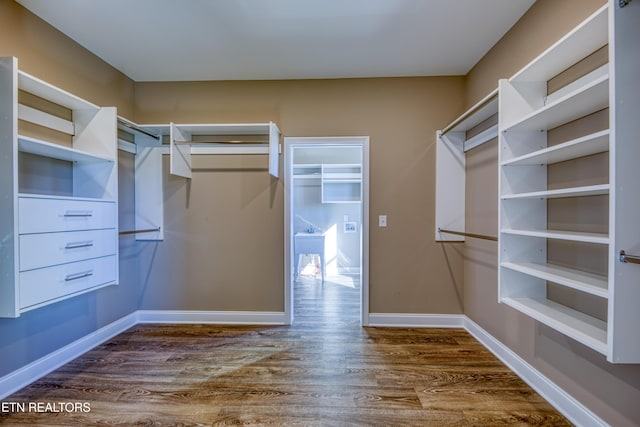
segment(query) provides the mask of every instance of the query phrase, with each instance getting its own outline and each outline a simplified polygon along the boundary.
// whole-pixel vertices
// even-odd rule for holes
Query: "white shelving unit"
[[[322,203],[358,203],[362,201],[362,169],[360,164],[323,164],[321,175],[321,199]]]
[[[0,233],[4,239],[0,248],[0,317],[17,317],[23,312],[106,286],[118,284],[117,205],[118,192],[117,177],[116,111],[114,107],[99,107],[24,72],[18,69],[18,59],[11,57],[0,58],[0,199]],[[22,155],[28,155],[37,169],[53,160],[61,162],[63,169],[70,172],[64,190],[49,187],[49,182],[60,177],[23,172]],[[52,140],[33,135],[34,128],[44,130],[43,135],[57,134]],[[55,104],[55,109],[67,111],[70,118],[54,114],[47,105]],[[20,103],[23,93],[30,105]],[[24,184],[22,179],[31,181],[31,185]],[[68,146],[61,143],[62,138],[68,142]]]
[[[622,249],[640,253],[640,229],[636,218],[640,205],[637,189],[629,191],[623,183],[639,182],[638,162],[640,150],[635,143],[640,132],[638,121],[629,111],[637,112],[640,106],[637,79],[630,70],[639,65],[637,47],[628,41],[639,37],[640,4],[621,9],[613,0],[595,13],[512,77],[499,83],[499,229],[499,301],[605,355],[611,363],[640,363],[640,341],[636,332],[640,317],[636,302],[640,300],[640,266],[618,262],[617,252]],[[607,232],[595,232],[577,220],[566,230],[547,229],[552,200],[569,200],[584,197],[608,197]],[[572,169],[575,165],[570,161],[605,152],[609,153],[607,182],[548,189],[548,166]],[[554,241],[566,242],[578,251],[581,244],[602,247],[608,258],[601,263],[608,266],[606,274],[595,274],[579,265],[556,265],[549,261],[547,252]],[[547,131],[598,112],[609,107],[609,128],[585,134],[556,145],[547,146]],[[551,94],[547,94],[547,82],[594,52],[608,44],[609,63],[590,72]],[[583,305],[556,301],[549,289],[558,287],[574,292],[575,299],[596,298],[606,309],[606,314],[592,312]]]
[[[125,118],[118,117],[118,129],[126,136],[126,140],[118,140],[119,148],[135,155],[134,187],[135,199],[134,230],[126,230],[134,232],[136,241],[155,241],[164,240],[164,202],[162,156],[164,151],[162,145],[161,136],[144,129]]]
[[[443,129],[436,132],[436,206],[435,241],[464,241],[466,237],[442,232],[441,229],[465,232],[465,182],[466,164],[465,153],[471,149],[498,137],[498,125],[496,116],[498,112],[498,90],[497,88]]]
[[[280,133],[278,126],[272,122],[266,123],[224,124],[157,124],[139,125],[143,129],[169,139],[170,173],[187,178],[191,178],[191,155],[206,154],[265,154],[269,156],[268,167],[270,175],[277,178],[279,173]]]
[[[321,203],[358,203],[362,201],[362,166],[359,164],[339,164],[325,163],[323,164],[297,164],[293,165],[293,174],[294,182],[298,184],[302,183],[321,186]]]

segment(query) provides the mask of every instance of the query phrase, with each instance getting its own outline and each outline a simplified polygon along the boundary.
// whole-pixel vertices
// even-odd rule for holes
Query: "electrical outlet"
[[[387,216],[385,215],[379,215],[379,227],[387,227]]]

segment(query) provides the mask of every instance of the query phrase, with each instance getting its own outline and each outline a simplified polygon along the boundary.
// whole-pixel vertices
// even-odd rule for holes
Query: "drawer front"
[[[28,271],[20,273],[20,308],[24,309],[35,305],[70,296],[100,285],[111,283],[117,283],[116,260],[115,255],[91,260],[83,261]]]
[[[115,203],[111,202],[37,198],[21,197],[19,201],[19,233],[22,234],[81,230],[115,228],[117,215]]]
[[[105,256],[116,254],[116,233],[115,229],[81,231],[20,235],[20,271],[29,270]]]

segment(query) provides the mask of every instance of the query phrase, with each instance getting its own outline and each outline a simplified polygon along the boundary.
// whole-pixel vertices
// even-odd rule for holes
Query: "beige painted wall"
[[[127,77],[34,15],[12,0],[0,0],[0,56],[16,56],[19,60],[19,68],[53,85],[68,91],[97,105],[118,107],[118,114],[128,117],[132,114],[134,82]]]
[[[453,118],[462,107],[463,81],[461,77],[420,78],[278,81],[164,83],[136,83],[135,121],[139,123],[188,122],[276,122],[285,136],[370,136],[370,212],[373,226],[370,231],[370,311],[390,313],[462,313],[462,249],[433,243],[434,211],[434,137],[436,129]],[[161,244],[149,244],[145,250],[153,260],[145,284],[142,308],[283,311],[283,181],[271,180],[265,170],[267,159],[219,159],[200,156],[195,159],[197,169],[191,182],[176,178],[165,178],[165,224],[168,238]],[[379,214],[388,214],[389,227],[385,229],[376,227]]]
[[[497,247],[495,243],[471,239],[465,244],[464,279],[464,313],[607,422],[615,426],[637,426],[640,418],[640,365],[613,365],[606,362],[605,357],[538,323],[510,308],[497,303]],[[603,4],[604,0],[539,0],[488,54],[468,74],[466,84],[466,106],[471,105],[495,88],[499,78],[508,78]],[[498,229],[498,144],[496,140],[467,152],[467,174],[466,215],[467,227],[470,232],[497,235]],[[587,170],[600,170],[591,163],[603,163],[592,155]],[[561,257],[563,249],[550,247],[551,253]],[[561,175],[550,170],[550,179],[561,180]],[[589,120],[589,126],[601,120]],[[558,217],[551,206],[552,217]]]

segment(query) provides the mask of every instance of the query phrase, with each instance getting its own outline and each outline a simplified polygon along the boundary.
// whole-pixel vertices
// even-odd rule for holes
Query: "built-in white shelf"
[[[510,80],[514,82],[536,82],[547,81],[595,51],[608,44],[608,6],[605,5],[555,43],[513,76]]]
[[[549,281],[600,297],[607,298],[609,294],[607,277],[581,271],[552,264],[542,264],[530,262],[502,262],[500,266],[541,279]]]
[[[545,238],[590,243],[605,244],[609,244],[609,236],[603,233],[581,232],[569,231],[547,230],[524,229],[502,228],[501,233],[514,235]]]
[[[548,165],[604,152],[609,151],[609,142],[610,130],[607,129],[550,147],[539,150],[508,160],[502,162],[500,166]]]
[[[118,180],[116,108],[97,106],[20,70],[16,57],[0,57],[0,138],[6,143],[0,144],[0,181],[7,183],[0,192],[0,233],[3,237],[3,243],[0,247],[0,269],[2,276],[0,283],[0,317],[18,317],[24,312],[106,286],[117,285],[119,280],[118,233]],[[92,238],[91,247],[105,249],[98,258],[95,251],[70,254],[68,243],[74,241],[79,233],[91,234],[96,229],[102,230]],[[25,122],[36,125],[37,129],[48,129],[68,135],[69,145],[62,145],[55,141],[27,135],[32,127],[24,127]],[[67,162],[63,190],[48,185],[48,180],[60,178],[56,172],[44,166],[53,159]],[[52,115],[44,105],[27,96],[18,104],[20,91],[33,95],[70,112],[70,119]],[[25,168],[19,157],[20,153],[35,154],[33,167]],[[26,249],[27,241],[30,248],[42,248],[41,254]],[[38,194],[36,188],[48,189],[51,194]],[[32,266],[27,270],[20,268],[25,265]]]
[[[548,199],[555,198],[578,197],[605,195],[609,194],[610,184],[602,184],[600,185],[596,185],[549,190],[514,194],[508,194],[500,196],[502,200],[533,199]]]
[[[73,162],[81,162],[85,163],[94,162],[114,162],[114,159],[92,154],[83,150],[79,150],[74,148],[44,141],[34,138],[18,135],[18,141],[19,151],[46,157]]]
[[[170,174],[191,178],[191,154],[208,154],[212,155],[225,154],[265,154],[269,156],[268,166],[269,174],[277,178],[279,174],[280,131],[277,125],[272,122],[266,123],[215,124],[146,124],[137,126],[148,132],[161,136],[169,136]]]
[[[507,124],[502,128],[504,132],[517,132],[522,131],[545,130],[551,129],[607,107],[609,100],[609,75],[607,74],[591,80],[563,96],[526,115],[520,119],[511,124]]]
[[[56,87],[40,79],[18,69],[18,85],[19,89],[30,93],[64,107],[74,110],[98,110],[100,107],[59,88]]]
[[[546,299],[542,300],[531,298],[509,298],[502,298],[501,302],[506,304],[514,308],[540,322],[568,336],[601,353],[607,353],[607,323],[578,311]]]

